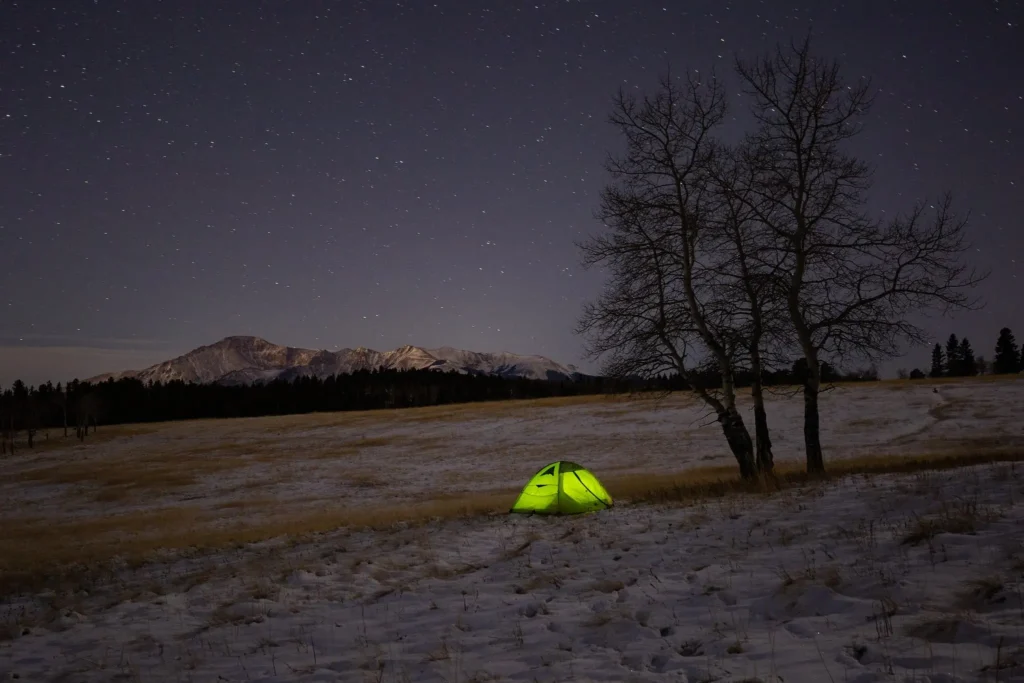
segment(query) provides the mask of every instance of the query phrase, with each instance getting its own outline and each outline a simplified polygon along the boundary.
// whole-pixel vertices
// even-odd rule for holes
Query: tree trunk
[[[804,433],[807,473],[812,474],[824,473],[823,454],[820,441],[819,409],[818,400],[821,378],[821,369],[818,357],[818,350],[813,341],[811,332],[806,323],[800,305],[800,292],[803,281],[804,263],[806,256],[800,244],[793,246],[797,253],[797,267],[792,279],[788,296],[788,305],[790,316],[803,352],[806,365],[804,380]],[[799,231],[800,236],[807,233],[802,224]],[[803,222],[797,217],[798,224]]]
[[[692,391],[716,413],[730,448],[739,465],[741,476],[744,480],[755,479],[757,475],[753,451],[753,442],[740,414],[735,407],[735,382],[731,367],[731,358],[724,363],[720,363],[724,402],[708,392],[688,374],[685,363],[668,339],[662,338],[667,347],[671,349],[675,366]]]
[[[728,443],[739,465],[742,479],[747,480],[757,478],[757,469],[754,454],[754,445],[749,432],[736,406],[736,398],[735,379],[731,364],[731,359],[723,354],[719,354],[722,388],[725,401],[724,410],[719,410],[719,420]]]
[[[823,454],[820,439],[819,404],[820,380],[820,367],[815,356],[813,363],[808,362],[807,374],[804,384],[804,434],[807,472],[811,474],[819,474],[824,472]]]
[[[736,409],[734,403],[727,405],[698,385],[690,383],[692,390],[711,408],[715,411],[731,451],[739,464],[741,477],[746,480],[755,479],[757,475],[753,449],[753,442],[740,414]]]
[[[763,366],[759,346],[761,335],[761,323],[759,312],[755,317],[755,332],[752,344],[750,348],[752,377],[751,392],[754,409],[756,454],[756,466],[761,473],[772,474],[774,467],[774,462],[770,434],[764,402],[764,397],[762,373]],[[748,291],[752,301],[757,301],[753,291]]]
[[[736,406],[736,391],[735,378],[731,363],[732,359],[721,352],[718,356],[721,375],[724,404],[718,410],[719,418],[723,431],[740,468],[741,478],[746,479],[756,478],[757,470],[754,454],[754,445],[749,432]]]
[[[772,474],[774,467],[773,453],[763,395],[763,389],[760,379],[755,379],[752,388],[752,393],[754,408],[756,451],[756,462],[758,470],[765,474]]]
[[[745,480],[756,479],[757,471],[754,455],[753,442],[741,416],[733,406],[719,413],[718,419],[731,450],[739,465],[741,478]]]

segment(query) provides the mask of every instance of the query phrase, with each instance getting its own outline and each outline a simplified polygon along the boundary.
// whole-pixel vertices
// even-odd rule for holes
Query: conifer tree
[[[960,347],[958,339],[955,334],[951,334],[947,341],[946,348],[946,376],[951,377],[960,376],[961,372],[960,353]]]
[[[929,375],[930,377],[935,378],[941,377],[945,375],[945,363],[943,351],[940,344],[936,343],[933,348],[932,354],[931,369]]]
[[[972,348],[968,339],[964,338],[960,344],[959,352],[960,376],[971,377],[977,375],[977,362]]]
[[[1014,336],[1010,329],[1004,327],[1000,331],[995,350],[995,357],[993,363],[993,374],[1012,374],[1021,370],[1021,353],[1017,348]]]

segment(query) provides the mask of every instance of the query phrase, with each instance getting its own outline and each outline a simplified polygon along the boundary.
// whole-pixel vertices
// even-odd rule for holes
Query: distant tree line
[[[634,379],[633,387],[642,390],[660,390],[681,391],[704,390],[711,391],[721,387],[722,373],[712,366],[698,369],[684,375],[673,373],[653,379],[643,380],[639,378]],[[760,377],[756,378],[751,370],[746,368],[738,368],[733,372],[736,388],[752,388],[758,379],[763,387],[781,387],[802,386],[807,376],[807,367],[805,358],[798,358],[789,368],[781,369],[763,368]],[[820,372],[823,382],[828,384],[858,382],[874,382],[880,380],[879,370],[873,364],[850,371],[843,371],[826,362],[822,362]]]
[[[16,432],[23,432],[26,444],[31,448],[39,429],[63,428],[65,437],[72,428],[81,440],[97,425],[211,418],[251,417],[330,411],[372,410],[471,402],[575,395],[624,389],[626,382],[586,377],[577,380],[551,381],[423,370],[373,370],[322,378],[308,377],[240,385],[203,384],[179,381],[145,383],[135,378],[110,379],[96,384],[75,380],[63,386],[49,383],[33,388],[19,380],[0,394],[0,428],[4,452],[12,448]]]
[[[18,380],[0,394],[0,453],[12,452],[16,434],[29,449],[35,445],[40,430],[61,429],[65,438],[73,431],[76,438],[83,440],[100,425],[213,418],[252,417],[316,412],[390,409],[462,403],[640,391],[686,390],[692,380],[711,387],[721,384],[721,374],[709,369],[686,380],[677,374],[648,378],[635,377],[618,379],[582,375],[559,381],[539,380],[424,370],[371,370],[322,378],[308,377],[242,385],[199,384],[180,381],[146,383],[134,378],[111,379],[95,384],[74,380],[65,385],[48,383],[35,387]],[[823,371],[829,381],[878,380],[877,372],[872,368],[843,374],[827,366]],[[769,384],[791,384],[801,382],[801,360],[788,370],[770,371],[765,375]],[[737,377],[738,386],[749,386],[754,378],[741,372]]]
[[[937,342],[932,349],[930,370],[927,374],[918,367],[908,372],[901,368],[898,372],[899,377],[913,379],[952,377],[967,377],[990,374],[1013,374],[1024,372],[1024,344],[1018,347],[1014,336],[1010,328],[1005,327],[1000,330],[991,363],[982,355],[976,355],[969,340],[965,337],[959,340],[955,334],[950,334],[945,346]]]

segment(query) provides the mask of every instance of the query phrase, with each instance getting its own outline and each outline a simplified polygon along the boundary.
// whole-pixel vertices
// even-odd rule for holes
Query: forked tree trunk
[[[754,454],[753,442],[739,412],[733,407],[719,413],[718,418],[727,441],[740,469],[741,479],[750,480],[757,478],[757,469]]]
[[[731,451],[739,465],[741,477],[746,480],[751,480],[757,477],[756,465],[754,455],[753,442],[740,414],[735,407],[734,396],[728,390],[732,376],[727,372],[723,372],[723,382],[727,403],[712,395],[698,385],[691,383],[692,390],[715,412]]]
[[[741,478],[746,479],[754,479],[757,475],[757,470],[754,454],[754,445],[749,432],[736,406],[736,390],[735,377],[730,363],[732,359],[721,353],[719,360],[723,394],[725,399],[723,409],[719,409],[719,420],[722,425],[723,431],[740,468]]]

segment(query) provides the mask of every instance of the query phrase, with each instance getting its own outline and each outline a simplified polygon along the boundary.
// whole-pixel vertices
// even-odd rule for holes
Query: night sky
[[[648,89],[665,66],[719,71],[739,91],[731,72],[733,55],[752,56],[813,29],[818,49],[843,61],[847,78],[870,76],[881,92],[858,151],[877,166],[873,211],[897,211],[948,188],[971,213],[975,263],[994,272],[981,292],[989,302],[984,311],[933,323],[936,336],[967,335],[977,353],[991,358],[998,329],[1007,324],[1024,337],[1020,261],[1024,256],[1024,3],[1004,0],[867,0],[848,3],[696,0],[515,2],[360,2],[221,0],[25,0],[0,6],[0,386],[18,377],[32,383],[145,366],[232,334],[254,334],[282,344],[329,349],[363,346],[385,350],[405,344],[544,354],[564,363],[581,363],[582,341],[572,333],[582,302],[598,293],[602,274],[580,270],[576,242],[593,231],[605,155],[621,142],[606,118],[617,87]],[[882,369],[927,364],[927,348]]]

